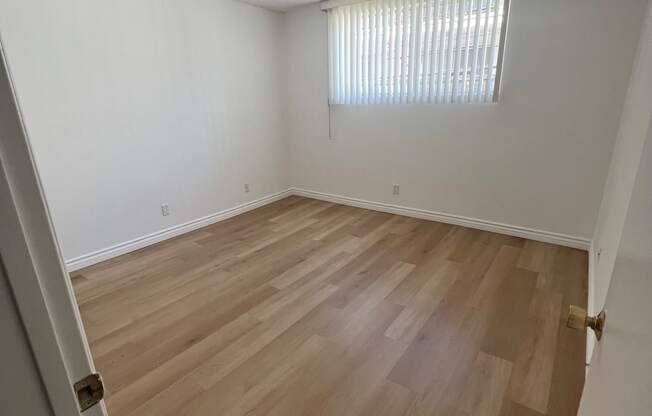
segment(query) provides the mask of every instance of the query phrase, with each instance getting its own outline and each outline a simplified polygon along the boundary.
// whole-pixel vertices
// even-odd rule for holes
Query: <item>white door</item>
[[[652,122],[651,118],[627,215],[617,256],[613,275],[605,303],[607,318],[602,340],[596,344],[582,398],[579,414],[583,416],[652,416]]]
[[[64,269],[59,247],[54,233],[27,137],[21,121],[19,106],[16,101],[0,38],[0,257],[19,312],[53,412],[57,416],[67,416],[79,414],[76,394],[73,388],[74,383],[94,372],[92,360],[73,294],[70,280]],[[85,411],[84,415],[100,416],[106,414],[105,406],[101,403]]]

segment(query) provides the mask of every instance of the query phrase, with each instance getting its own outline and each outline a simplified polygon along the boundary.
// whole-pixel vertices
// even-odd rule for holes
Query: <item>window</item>
[[[499,84],[507,0],[374,0],[328,8],[330,104],[451,103],[491,102],[495,100]]]

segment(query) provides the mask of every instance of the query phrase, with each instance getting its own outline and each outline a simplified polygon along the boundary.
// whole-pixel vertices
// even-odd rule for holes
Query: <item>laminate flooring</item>
[[[73,284],[95,362],[104,379],[109,416],[321,415],[568,416],[576,414],[584,380],[585,333],[564,327],[568,304],[587,306],[587,253],[579,250],[487,232],[292,196],[227,220],[72,273]]]

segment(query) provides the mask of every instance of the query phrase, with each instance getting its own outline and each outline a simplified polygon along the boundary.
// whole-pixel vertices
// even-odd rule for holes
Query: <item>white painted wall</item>
[[[70,259],[232,207],[288,188],[288,147],[282,119],[284,50],[281,14],[229,0],[149,0],[129,1],[61,0],[55,1],[23,0],[0,0],[0,29],[26,123],[65,258]],[[161,217],[160,203],[169,203],[172,215]],[[243,183],[251,183],[251,193],[243,193]]]
[[[333,141],[328,139],[326,15],[315,5],[292,10],[286,16],[289,65],[288,72],[288,111],[294,186],[316,191],[453,214],[586,238],[592,236],[638,38],[645,0],[514,0],[511,5],[500,104],[494,105],[334,106],[332,112]],[[392,196],[392,184],[401,184],[401,196]]]
[[[68,260],[211,214],[295,186],[306,189],[452,214],[591,239],[628,81],[645,0],[547,0],[512,1],[500,104],[487,105],[337,106],[332,109],[333,140],[328,139],[326,17],[317,5],[302,6],[283,15],[229,0],[58,1],[0,0],[0,29],[64,255]],[[160,203],[170,203],[171,217],[160,216]],[[393,183],[401,184],[401,196],[390,195]],[[243,183],[252,184],[251,194],[243,193]]]
[[[593,245],[594,259],[593,293],[590,293],[589,306],[591,314],[597,313],[604,306],[615,263],[640,161],[642,151],[648,132],[650,120],[652,116],[652,6],[648,6],[647,16],[641,34],[638,51],[627,94],[607,180],[596,226]],[[601,253],[598,258],[597,253]]]

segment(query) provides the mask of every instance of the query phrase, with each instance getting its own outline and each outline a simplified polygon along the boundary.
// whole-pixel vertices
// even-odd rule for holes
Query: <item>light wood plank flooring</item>
[[[106,383],[108,408],[110,416],[255,415],[345,415],[556,416],[575,415],[584,379],[585,334],[564,327],[568,304],[586,305],[587,292],[587,254],[582,251],[450,225],[359,209],[300,197],[290,197],[251,212],[71,274],[95,362]]]

